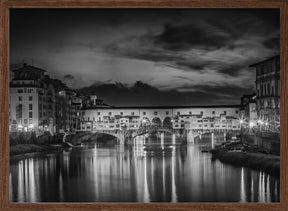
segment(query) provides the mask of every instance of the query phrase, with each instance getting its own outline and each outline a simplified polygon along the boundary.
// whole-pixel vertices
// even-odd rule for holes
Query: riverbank
[[[215,159],[219,159],[221,162],[238,166],[242,166],[257,170],[263,171],[272,175],[279,178],[280,176],[280,156],[273,155],[260,153],[256,152],[234,151],[231,151],[224,149],[216,149],[212,150],[212,158]]]
[[[43,153],[51,152],[52,151],[61,150],[68,146],[66,146],[62,144],[51,144],[47,145],[29,144],[17,144],[19,145],[10,146],[10,150],[9,148],[10,154],[10,159],[14,159],[19,158],[19,159],[27,157],[32,156]]]

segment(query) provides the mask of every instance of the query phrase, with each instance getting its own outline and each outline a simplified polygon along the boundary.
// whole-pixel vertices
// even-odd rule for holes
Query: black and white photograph
[[[238,202],[242,203],[257,202],[265,203],[280,202],[280,9],[266,8],[242,9],[156,8],[10,8],[9,13],[9,203],[80,202],[125,202],[140,203],[169,202],[173,203],[190,202]]]

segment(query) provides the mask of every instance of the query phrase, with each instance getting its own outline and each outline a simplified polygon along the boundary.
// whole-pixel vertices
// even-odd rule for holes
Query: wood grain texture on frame
[[[288,77],[287,71],[288,61],[288,4],[286,0],[209,0],[175,0],[171,1],[165,0],[88,0],[0,0],[1,27],[0,32],[0,63],[1,67],[0,72],[0,165],[0,210],[137,210],[211,210],[209,211],[218,210],[276,210],[283,211],[288,210],[288,171],[287,164],[288,156],[287,152],[288,148],[288,135],[287,137],[288,125],[287,121],[288,113],[288,89],[287,85]],[[8,47],[9,33],[9,8],[105,8],[111,8],[117,7],[128,8],[218,8],[280,8],[280,46],[280,60],[281,66],[280,71],[281,94],[280,98],[281,120],[280,125],[281,129],[280,138],[280,148],[281,170],[280,179],[281,183],[280,198],[280,203],[146,203],[148,204],[140,203],[8,203],[8,171],[9,165],[8,150],[8,92],[9,88],[8,83],[8,71],[9,51]]]

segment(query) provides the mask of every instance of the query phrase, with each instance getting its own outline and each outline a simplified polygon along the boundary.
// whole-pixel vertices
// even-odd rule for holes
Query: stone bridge
[[[82,140],[87,140],[92,137],[96,134],[107,134],[113,136],[117,138],[117,142],[121,144],[124,144],[126,139],[131,139],[131,143],[135,143],[136,137],[139,136],[150,133],[152,131],[147,129],[145,130],[146,129],[142,130],[133,131],[125,130],[99,130],[91,131],[79,134],[77,137],[72,138],[76,141],[71,143],[74,144],[84,141]],[[176,134],[180,135],[180,133],[187,142],[190,143],[194,144],[195,142],[196,137],[197,137],[201,140],[203,134],[211,134],[211,140],[212,148],[214,147],[215,143],[214,137],[214,133],[223,132],[224,134],[224,141],[226,138],[226,132],[225,132],[218,130],[182,130],[182,133],[178,130],[166,128],[154,128],[153,132],[165,133]]]
[[[92,131],[79,133],[73,136],[73,137],[70,142],[74,145],[81,143],[83,141],[89,140],[90,139],[97,134],[105,134],[110,135],[116,138],[117,138],[117,142],[121,143],[119,144],[124,144],[125,136],[125,135],[124,131],[120,131],[106,130],[98,130],[96,131]],[[64,138],[63,141],[64,143]]]

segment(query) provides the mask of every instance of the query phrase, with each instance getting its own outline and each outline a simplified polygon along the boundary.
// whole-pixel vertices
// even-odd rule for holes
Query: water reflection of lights
[[[172,155],[171,163],[172,167],[171,166],[172,170],[172,191],[171,202],[177,203],[175,202],[179,201],[177,199],[176,187],[175,180],[175,148],[173,148]]]
[[[194,202],[213,200],[224,202],[234,202],[238,201],[245,202],[269,202],[279,200],[279,181],[266,174],[244,168],[235,168],[221,163],[217,161],[211,162],[208,153],[202,153],[199,144],[182,146],[165,143],[164,150],[161,149],[160,140],[155,139],[153,144],[150,138],[144,146],[143,137],[138,137],[135,145],[124,148],[125,153],[119,153],[120,146],[99,146],[76,148],[71,151],[64,152],[35,159],[27,159],[18,162],[10,168],[9,185],[15,187],[9,192],[12,201],[27,202],[31,201],[56,200],[72,201],[76,199],[91,202],[129,202],[157,202],[177,202],[190,200]],[[207,147],[211,147],[211,143],[207,143]],[[215,142],[217,137],[215,133]]]
[[[240,202],[246,202],[246,198],[245,187],[244,172],[244,168],[242,166],[241,171],[241,182],[240,197]]]
[[[34,166],[34,161],[31,157],[30,159],[26,159],[19,162],[18,167],[18,176],[17,187],[18,185],[17,193],[15,193],[11,189],[9,192],[9,198],[10,202],[13,198],[15,194],[19,197],[17,198],[18,202],[25,202],[27,201],[32,202],[36,202],[37,200],[36,184]],[[9,174],[9,184],[10,188],[13,187],[13,178],[11,174]]]

